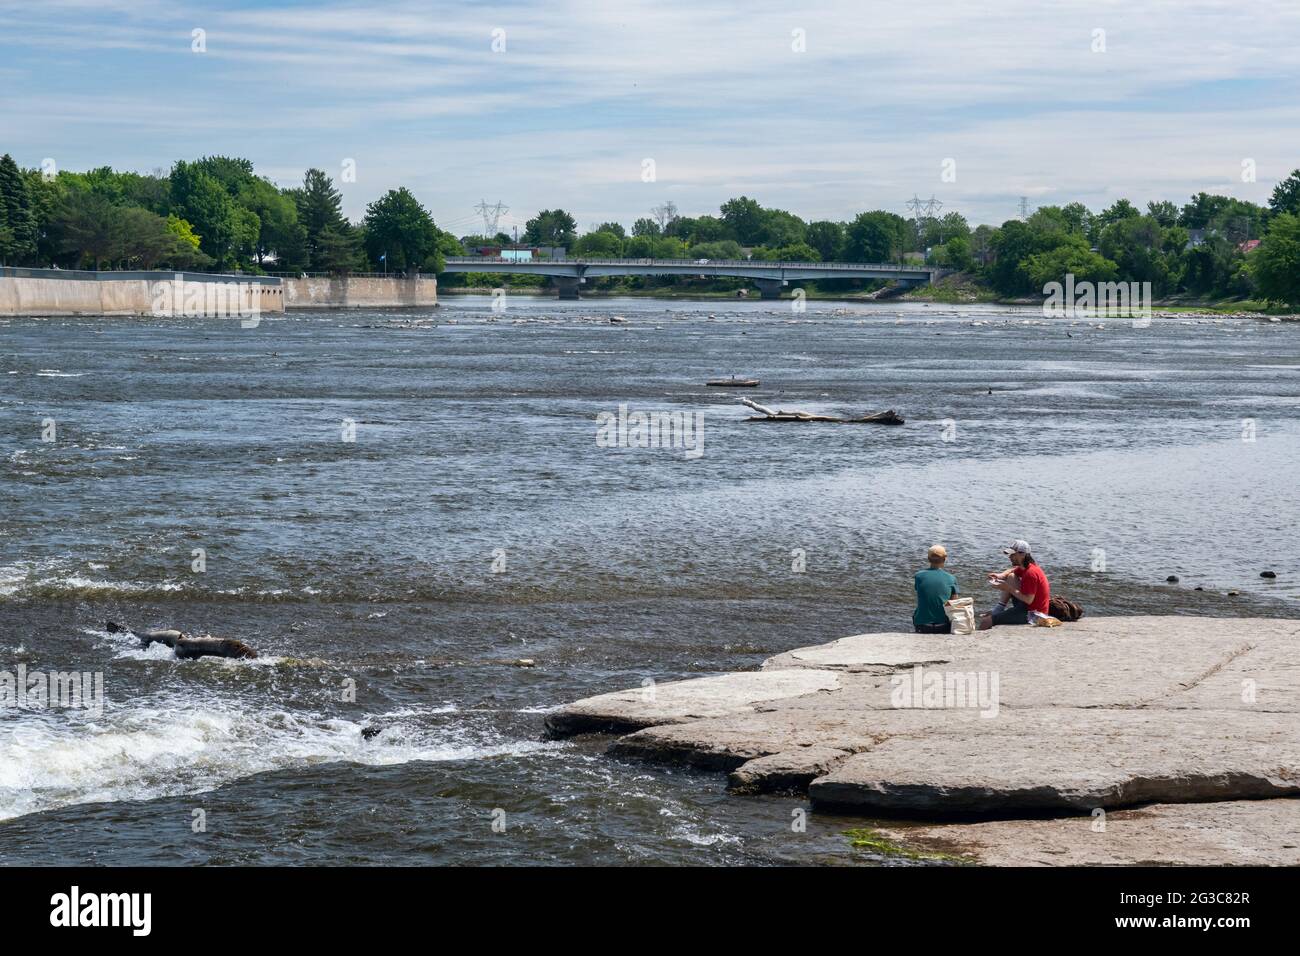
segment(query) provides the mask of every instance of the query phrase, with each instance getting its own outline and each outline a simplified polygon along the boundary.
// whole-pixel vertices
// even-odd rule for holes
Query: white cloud
[[[357,157],[361,176],[344,192],[351,215],[392,185],[409,184],[444,220],[459,220],[480,196],[503,197],[516,213],[557,204],[573,210],[580,221],[630,220],[666,197],[690,213],[706,211],[738,191],[811,218],[844,218],[866,207],[901,208],[911,193],[934,194],[977,221],[1002,221],[1023,194],[1037,202],[1184,199],[1192,189],[1219,187],[1257,201],[1300,160],[1300,7],[1285,2],[1014,0],[988,5],[939,0],[923,6],[831,0],[808,10],[772,0],[736,5],[700,0],[483,4],[435,4],[396,0],[378,8],[354,3],[212,11],[195,4],[0,3],[6,25],[0,46],[15,94],[1,106],[6,146],[26,162],[61,154],[63,168],[109,161],[146,169],[205,152],[246,155],[276,180],[293,181],[308,164],[334,170],[342,157]],[[1259,184],[1233,182],[1245,156],[1259,161]],[[190,53],[190,29],[207,30],[208,53]],[[939,162],[956,158],[958,182],[940,182]],[[656,159],[658,182],[639,181],[643,157]],[[491,52],[491,30],[506,29],[506,53]],[[806,53],[790,49],[794,29],[805,31]],[[1092,52],[1095,29],[1105,29],[1106,52]]]

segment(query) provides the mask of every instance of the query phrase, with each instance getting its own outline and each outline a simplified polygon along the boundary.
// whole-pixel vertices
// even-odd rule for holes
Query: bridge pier
[[[783,280],[777,279],[766,279],[760,278],[755,280],[760,292],[761,299],[766,300],[775,300],[780,298],[781,291],[784,284]]]
[[[579,299],[579,289],[580,279],[576,277],[564,276],[552,276],[553,282],[558,292],[558,298],[562,300],[574,300]]]

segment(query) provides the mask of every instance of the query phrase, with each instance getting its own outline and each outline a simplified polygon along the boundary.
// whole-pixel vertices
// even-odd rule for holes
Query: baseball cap
[[[1022,539],[1016,539],[1007,547],[1001,550],[1004,554],[1009,555],[1013,553],[1030,554],[1031,550],[1028,542]]]
[[[940,544],[935,544],[928,549],[927,556],[930,559],[946,559],[947,555],[946,548]]]

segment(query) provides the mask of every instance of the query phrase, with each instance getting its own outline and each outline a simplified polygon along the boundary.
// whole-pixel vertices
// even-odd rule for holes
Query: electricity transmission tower
[[[499,201],[493,205],[489,205],[483,200],[473,208],[482,217],[484,225],[484,236],[490,238],[497,234],[499,217],[508,212],[509,208]]]
[[[1029,208],[1029,200],[1027,196],[1021,196],[1019,200],[1019,209],[1021,221],[1027,221],[1030,215]]]
[[[927,201],[922,199],[914,193],[913,199],[907,201],[906,205],[913,213],[918,242],[924,235],[924,220],[937,218],[937,214],[944,204],[932,195]]]

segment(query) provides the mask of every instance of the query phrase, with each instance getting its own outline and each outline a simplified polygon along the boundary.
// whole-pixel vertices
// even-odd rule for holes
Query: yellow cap
[[[934,544],[928,550],[927,555],[930,560],[946,559],[947,555],[946,548],[940,544]]]

